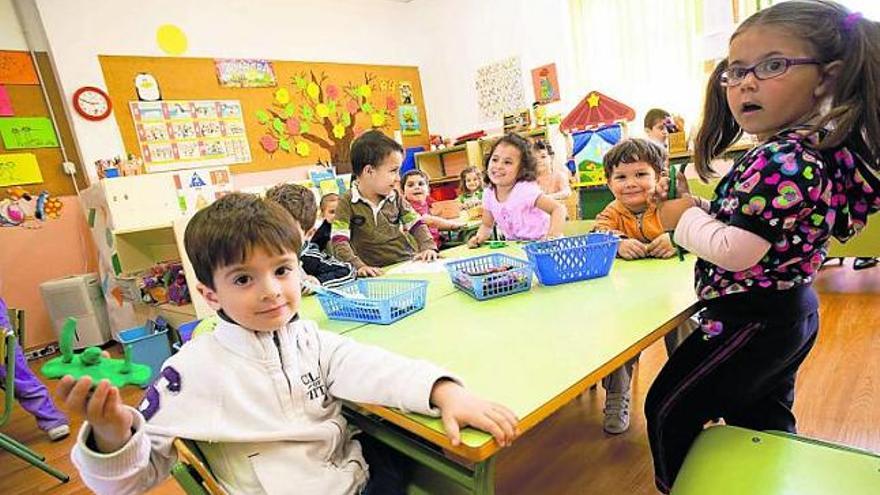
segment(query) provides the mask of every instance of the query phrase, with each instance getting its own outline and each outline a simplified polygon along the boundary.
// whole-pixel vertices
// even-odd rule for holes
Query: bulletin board
[[[105,56],[99,57],[107,88],[126,149],[133,152],[138,150],[138,137],[129,107],[138,97],[134,82],[138,73],[149,73],[157,80],[162,100],[240,100],[251,157],[251,162],[230,166],[232,173],[255,172],[330,161],[332,156],[327,146],[349,141],[351,133],[376,127],[390,136],[400,129],[405,147],[428,146],[429,133],[419,72],[417,67],[280,61],[271,60],[276,86],[252,87],[223,87],[219,81],[216,61],[212,58]],[[335,161],[344,163],[348,157],[346,145],[344,156]],[[352,117],[346,122],[341,118],[346,112]]]
[[[41,87],[28,52],[20,51],[0,51],[0,84],[4,88],[12,107],[13,115],[0,118],[49,118],[49,109],[44,100]],[[6,149],[0,138],[0,156],[12,154],[31,154],[36,158],[42,182],[22,184],[22,187],[31,192],[36,193],[46,190],[53,196],[72,195],[75,191],[71,178],[62,171],[63,159],[60,146]],[[44,82],[56,120],[55,132],[60,144],[64,144],[68,154],[68,158],[77,165],[77,179],[80,187],[86,186],[81,172],[79,155],[64,111],[59,91],[53,77],[45,77]],[[42,74],[52,74],[47,55],[43,53],[37,53],[36,58]]]

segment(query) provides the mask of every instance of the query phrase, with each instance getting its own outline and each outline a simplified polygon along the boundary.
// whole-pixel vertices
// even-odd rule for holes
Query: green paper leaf
[[[279,142],[279,147],[285,151],[290,153],[291,145],[290,147],[290,142],[286,139],[281,139]]]
[[[342,122],[344,126],[348,127],[351,125],[352,121],[351,116],[349,113],[345,112],[342,116]]]
[[[256,115],[258,122],[262,124],[266,124],[269,120],[270,118],[269,114],[266,111],[262,110],[257,110]]]
[[[369,103],[364,102],[361,106],[361,110],[368,114],[373,112],[373,106]]]
[[[279,133],[283,133],[284,131],[284,125],[283,121],[279,118],[275,118],[273,121],[273,128]]]
[[[294,114],[296,109],[295,105],[292,103],[288,103],[284,108],[284,109],[283,113],[285,118],[288,118]]]
[[[303,134],[309,132],[310,128],[310,123],[307,121],[302,121],[300,124],[300,134]]]

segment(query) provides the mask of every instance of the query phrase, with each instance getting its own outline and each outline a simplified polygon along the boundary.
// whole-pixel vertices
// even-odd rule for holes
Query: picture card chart
[[[152,102],[129,102],[138,138],[138,142],[147,172],[155,172],[193,168],[215,165],[227,165],[251,162],[251,155],[244,123],[241,104],[239,100],[169,100]]]

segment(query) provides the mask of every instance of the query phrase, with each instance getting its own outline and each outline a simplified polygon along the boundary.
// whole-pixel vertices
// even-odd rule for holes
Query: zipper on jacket
[[[283,375],[287,381],[289,394],[292,396],[292,384],[286,370],[282,351],[278,331],[273,332],[273,341],[275,345],[278,352],[279,357],[279,361],[281,365],[281,370]]]
[[[647,238],[646,234],[644,233],[643,226],[643,221],[644,213],[646,212],[641,212],[643,213],[635,214],[639,231],[642,237],[641,241],[646,242],[650,242]]]

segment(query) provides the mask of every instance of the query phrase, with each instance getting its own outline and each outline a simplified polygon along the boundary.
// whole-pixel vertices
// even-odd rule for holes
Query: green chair
[[[174,445],[178,452],[178,462],[172,467],[171,474],[185,492],[189,495],[222,495],[226,492],[215,479],[204,457],[195,441],[178,438],[174,440]]]
[[[9,309],[9,318],[13,328],[0,328],[0,364],[5,365],[6,371],[4,409],[0,421],[0,427],[4,426],[10,418],[14,402],[15,371],[16,363],[15,355],[16,333],[24,335],[24,312],[19,310]],[[0,432],[0,449],[7,451],[63,482],[69,481],[69,476],[62,472],[48,465],[45,461],[45,457],[33,451],[25,445]]]
[[[870,452],[832,443],[781,432],[760,432],[732,426],[715,426],[703,431],[692,446],[671,490],[671,495],[741,495],[818,495],[822,494],[873,495],[880,493],[880,455]]]

